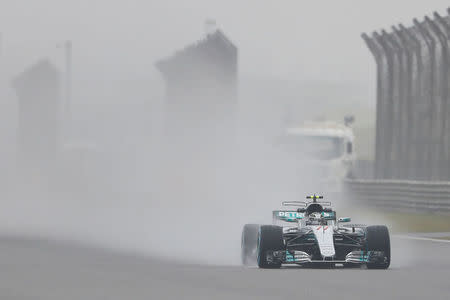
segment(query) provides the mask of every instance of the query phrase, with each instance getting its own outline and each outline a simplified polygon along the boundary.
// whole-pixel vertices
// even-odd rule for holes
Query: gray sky
[[[272,0],[116,0],[0,0],[0,31],[4,35],[5,50],[4,61],[7,73],[15,74],[39,57],[48,56],[62,61],[62,53],[54,46],[61,40],[70,39],[74,41],[76,69],[85,73],[81,76],[129,78],[134,76],[143,77],[158,76],[152,66],[154,61],[199,38],[203,33],[203,21],[207,18],[214,18],[220,26],[240,48],[241,75],[296,79],[316,79],[357,81],[367,83],[373,80],[373,61],[359,36],[362,31],[370,31],[401,22],[409,25],[413,17],[422,17],[437,10],[444,15],[449,4],[446,0],[386,0],[370,1],[352,0],[330,1]]]

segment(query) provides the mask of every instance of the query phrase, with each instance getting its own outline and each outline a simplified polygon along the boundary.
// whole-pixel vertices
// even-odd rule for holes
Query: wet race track
[[[43,241],[9,238],[2,238],[0,245],[1,276],[0,281],[0,299],[44,299],[48,300],[127,299],[300,299],[306,298],[319,299],[450,299],[450,243],[427,240],[407,239],[403,237],[392,237],[393,254],[391,268],[387,270],[347,269],[306,269],[291,267],[278,270],[266,270],[236,266],[210,266],[174,264],[151,258],[132,256],[104,250],[84,248],[72,245]]]

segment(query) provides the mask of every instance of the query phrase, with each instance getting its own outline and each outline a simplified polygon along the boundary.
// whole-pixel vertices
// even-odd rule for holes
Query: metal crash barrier
[[[345,188],[352,200],[359,203],[378,208],[402,211],[411,211],[424,212],[443,213],[447,214],[450,213],[450,182],[431,182],[417,181],[395,180],[345,180]]]

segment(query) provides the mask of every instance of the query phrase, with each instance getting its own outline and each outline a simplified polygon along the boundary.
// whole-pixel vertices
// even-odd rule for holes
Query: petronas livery
[[[293,264],[305,266],[329,266],[342,265],[346,267],[361,265],[365,265],[370,269],[387,269],[390,264],[390,240],[388,228],[384,225],[372,226],[357,224],[346,224],[352,220],[348,218],[336,218],[336,213],[331,207],[331,203],[320,201],[324,197],[315,195],[307,197],[308,202],[296,201],[282,202],[286,209],[273,211],[273,225],[265,225],[247,224],[243,227],[241,254],[243,265],[249,265],[255,262],[261,268],[279,268],[285,264]],[[293,207],[297,209],[287,209]]]

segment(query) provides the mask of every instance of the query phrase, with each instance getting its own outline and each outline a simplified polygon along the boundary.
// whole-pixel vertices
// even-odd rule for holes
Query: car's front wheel
[[[370,263],[367,263],[367,269],[386,269],[390,266],[391,254],[390,243],[390,239],[389,232],[387,227],[383,225],[379,225],[377,226],[370,226],[366,227],[366,235],[367,251],[375,251],[379,252],[380,251],[384,253],[384,260]]]
[[[270,256],[273,251],[277,251],[284,250],[285,246],[283,238],[283,232],[282,227],[278,226],[270,225],[262,225],[259,229],[257,248],[257,262],[259,268],[281,268],[281,262],[273,260],[273,255],[271,261]]]

